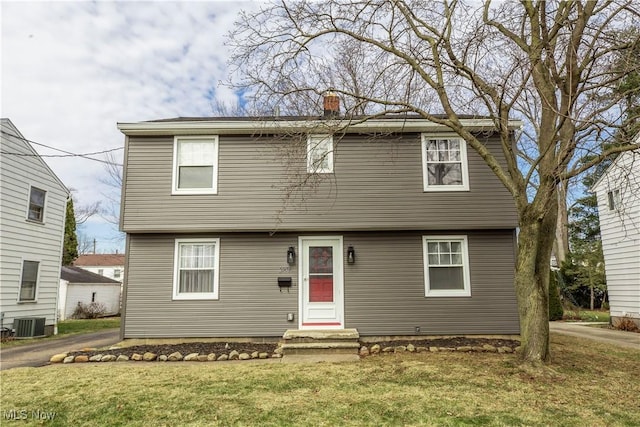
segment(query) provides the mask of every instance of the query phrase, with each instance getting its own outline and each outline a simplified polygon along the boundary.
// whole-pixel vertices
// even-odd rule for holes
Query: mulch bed
[[[98,354],[125,355],[130,357],[135,353],[142,355],[147,351],[159,355],[168,355],[175,352],[179,352],[184,356],[193,353],[204,355],[212,353],[219,354],[228,354],[234,350],[238,352],[251,354],[252,352],[267,353],[271,355],[278,346],[276,343],[256,343],[192,342],[191,343],[150,345],[142,345],[110,350],[92,351],[78,351],[68,353],[74,356],[82,354],[90,357]],[[497,347],[509,347],[513,349],[520,345],[520,341],[500,339],[453,337],[422,340],[401,340],[376,342],[383,348],[387,347],[404,346],[412,344],[416,347],[443,347],[452,348],[464,346],[481,346],[487,344]],[[370,348],[374,343],[360,343]]]

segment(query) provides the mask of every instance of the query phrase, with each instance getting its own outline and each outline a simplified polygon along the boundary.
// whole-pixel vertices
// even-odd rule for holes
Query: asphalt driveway
[[[4,370],[19,367],[38,367],[47,365],[52,355],[89,347],[94,347],[98,348],[112,345],[119,342],[119,329],[107,329],[98,332],[74,335],[68,337],[43,341],[34,340],[33,343],[25,344],[13,347],[5,348],[0,349],[0,370]]]
[[[603,343],[636,349],[640,350],[640,333],[620,331],[606,328],[590,326],[588,325],[602,325],[602,323],[594,322],[565,322],[555,321],[550,323],[550,331],[557,333],[594,340]]]

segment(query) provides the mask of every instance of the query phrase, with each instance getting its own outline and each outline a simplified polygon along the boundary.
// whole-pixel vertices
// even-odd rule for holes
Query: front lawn
[[[640,352],[566,336],[552,335],[552,347],[557,377],[536,377],[519,370],[516,355],[489,353],[456,353],[385,354],[346,364],[302,364],[231,362],[125,362],[58,365],[42,368],[21,368],[0,372],[2,383],[1,407],[5,418],[8,410],[26,411],[27,419],[22,425],[37,425],[32,413],[55,413],[55,418],[45,426],[85,425],[179,426],[240,425],[259,426],[417,425],[440,426],[476,425],[541,426],[640,426],[640,407],[636,398],[640,393]]]

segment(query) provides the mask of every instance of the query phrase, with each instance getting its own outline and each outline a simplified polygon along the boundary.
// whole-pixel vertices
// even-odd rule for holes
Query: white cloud
[[[238,11],[257,4],[242,2],[3,2],[1,6],[2,19],[1,116],[10,118],[26,138],[75,153],[98,151],[123,145],[124,138],[116,128],[116,122],[128,122],[180,116],[211,116],[213,97],[218,101],[235,102],[233,91],[218,84],[229,76],[226,64],[229,54],[224,44],[225,36],[232,27]],[[88,203],[101,199],[100,193],[108,191],[98,179],[104,174],[101,164],[77,158],[67,159],[46,158],[47,162],[66,185],[76,189],[79,203]],[[48,150],[35,146],[41,154],[53,154]]]

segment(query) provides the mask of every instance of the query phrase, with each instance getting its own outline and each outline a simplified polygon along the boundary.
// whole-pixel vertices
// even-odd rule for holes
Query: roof
[[[90,272],[79,267],[67,266],[61,266],[61,279],[69,282],[70,283],[112,284],[116,284],[120,285],[120,282],[101,275]]]
[[[0,125],[2,129],[2,138],[9,137],[18,140],[23,143],[28,150],[32,152],[34,158],[38,160],[49,173],[53,179],[68,196],[70,191],[39,154],[33,147],[28,139],[26,139],[9,118],[0,118]],[[12,155],[7,157],[13,157]]]
[[[139,135],[147,136],[162,135],[196,135],[219,134],[284,134],[290,132],[304,132],[315,131],[319,132],[338,131],[347,133],[396,132],[452,132],[448,127],[412,114],[397,114],[377,117],[363,116],[325,118],[318,116],[279,116],[257,117],[182,117],[134,123],[118,123],[118,129],[123,133],[130,136]],[[482,131],[495,131],[496,125],[495,120],[489,117],[468,115],[459,117],[462,124],[471,130]],[[518,129],[522,126],[522,122],[518,120],[509,120],[509,129]],[[434,119],[447,119],[443,116],[434,115]]]
[[[107,267],[116,266],[124,266],[125,262],[125,254],[85,254],[79,256],[73,263],[74,266],[103,266]]]
[[[636,145],[639,147],[632,150],[625,151],[620,153],[590,188],[589,191],[594,192],[599,187],[601,183],[617,165],[617,164],[623,160],[620,159],[629,156],[640,155],[640,132],[638,132],[635,137],[632,138],[632,144]]]

